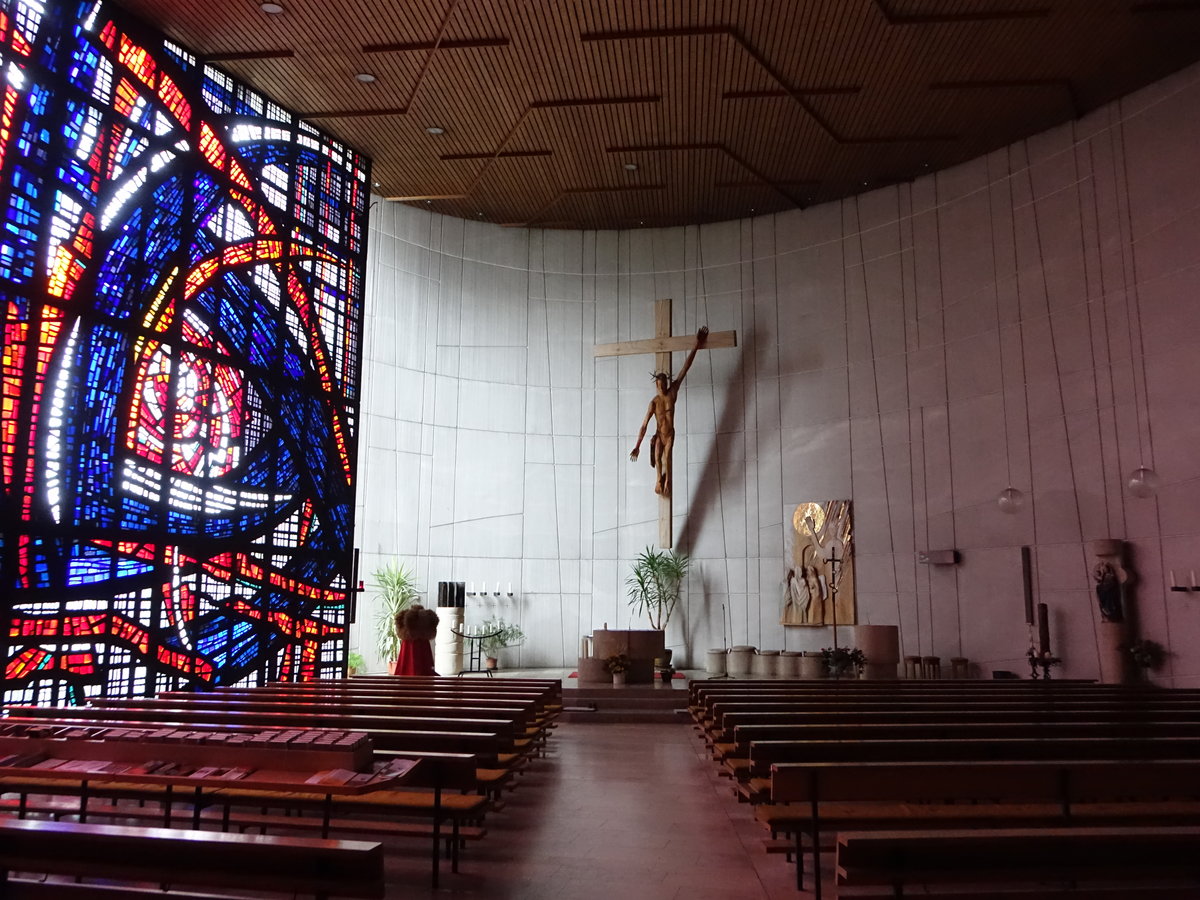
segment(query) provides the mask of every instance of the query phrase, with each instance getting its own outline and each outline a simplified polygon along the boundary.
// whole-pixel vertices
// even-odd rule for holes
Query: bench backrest
[[[1125,738],[1200,737],[1200,722],[1153,721],[1145,722],[1108,722],[1100,721],[1080,723],[1047,720],[1039,722],[984,723],[969,721],[934,723],[862,724],[836,725],[783,724],[739,725],[733,729],[733,743],[740,749],[748,750],[751,743],[757,741],[804,741],[915,740],[1043,738]]]
[[[978,723],[1066,722],[1079,723],[1112,722],[1151,722],[1164,719],[1190,723],[1200,722],[1200,711],[1160,711],[1152,709],[1089,710],[981,709],[963,707],[958,710],[875,712],[864,713],[832,710],[823,712],[753,711],[736,710],[724,713],[714,725],[713,730],[726,730],[745,724],[847,725],[864,724],[890,725],[926,723],[931,724],[961,723],[967,721]]]
[[[755,741],[750,744],[750,760],[755,771],[765,773],[772,762],[856,762],[989,760],[1000,761],[1058,759],[1097,759],[1122,760],[1183,759],[1200,755],[1200,738],[1052,738],[1038,739],[1014,738],[984,739],[823,741]]]
[[[0,822],[0,867],[27,872],[139,882],[168,881],[175,885],[297,892],[343,897],[384,897],[383,849],[379,843],[136,827],[6,819]]]
[[[129,709],[106,709],[94,707],[13,707],[14,713],[23,717],[65,722],[80,720],[116,727],[125,726],[143,726],[149,722],[168,727],[212,727],[259,730],[264,727],[287,724],[269,719],[264,725],[262,713],[249,715],[225,711],[191,712],[186,710],[152,711]],[[494,765],[498,754],[510,752],[513,746],[512,737],[486,732],[446,731],[432,729],[364,729],[369,735],[376,750],[426,751],[475,754],[482,765]]]
[[[1194,798],[1200,794],[1200,760],[1065,760],[989,761],[778,763],[771,766],[771,800],[776,803],[791,802],[871,800],[904,802],[993,801],[1072,803],[1124,799]]]

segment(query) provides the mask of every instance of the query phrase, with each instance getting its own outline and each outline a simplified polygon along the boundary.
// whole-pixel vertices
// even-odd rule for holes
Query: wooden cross
[[[672,336],[672,299],[660,299],[655,301],[655,338],[595,345],[593,357],[636,355],[654,352],[656,371],[665,373],[670,377],[672,373],[672,351],[691,351],[695,346],[695,336]],[[669,492],[659,495],[659,543],[662,548],[671,548],[673,543],[672,500]],[[709,332],[705,343],[700,349],[706,350],[737,347],[736,331]]]

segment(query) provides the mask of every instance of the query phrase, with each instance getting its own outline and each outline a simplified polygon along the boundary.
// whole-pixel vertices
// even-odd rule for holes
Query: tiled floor
[[[395,845],[389,869],[389,897],[438,896],[531,900],[748,900],[807,897],[795,891],[793,870],[780,856],[767,856],[761,844],[767,833],[752,820],[748,805],[738,805],[689,724],[616,724],[562,723],[552,736],[550,757],[539,760],[508,797],[504,810],[488,815],[488,835],[465,853],[459,874],[446,874],[436,894],[428,888],[416,848]]]

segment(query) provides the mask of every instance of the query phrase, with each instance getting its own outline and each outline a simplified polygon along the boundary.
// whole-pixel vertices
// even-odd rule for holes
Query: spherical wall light
[[[997,505],[1001,511],[1007,514],[1015,514],[1024,506],[1025,498],[1023,493],[1010,485],[1000,493],[997,499]]]
[[[1128,481],[1128,491],[1137,498],[1146,499],[1151,497],[1155,494],[1160,482],[1159,476],[1154,470],[1143,465],[1134,470],[1131,474]]]

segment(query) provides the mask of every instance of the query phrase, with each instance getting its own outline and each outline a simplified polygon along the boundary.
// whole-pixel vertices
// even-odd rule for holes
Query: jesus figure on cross
[[[677,377],[672,381],[667,373],[659,372],[654,375],[657,393],[651,400],[640,429],[635,446],[630,454],[630,459],[636,461],[651,418],[655,419],[656,429],[650,443],[650,462],[657,472],[655,492],[663,496],[671,496],[671,461],[675,433],[674,424],[674,413],[679,389],[698,351],[706,341],[709,331],[707,327],[701,327],[697,332],[695,345],[690,351]]]

